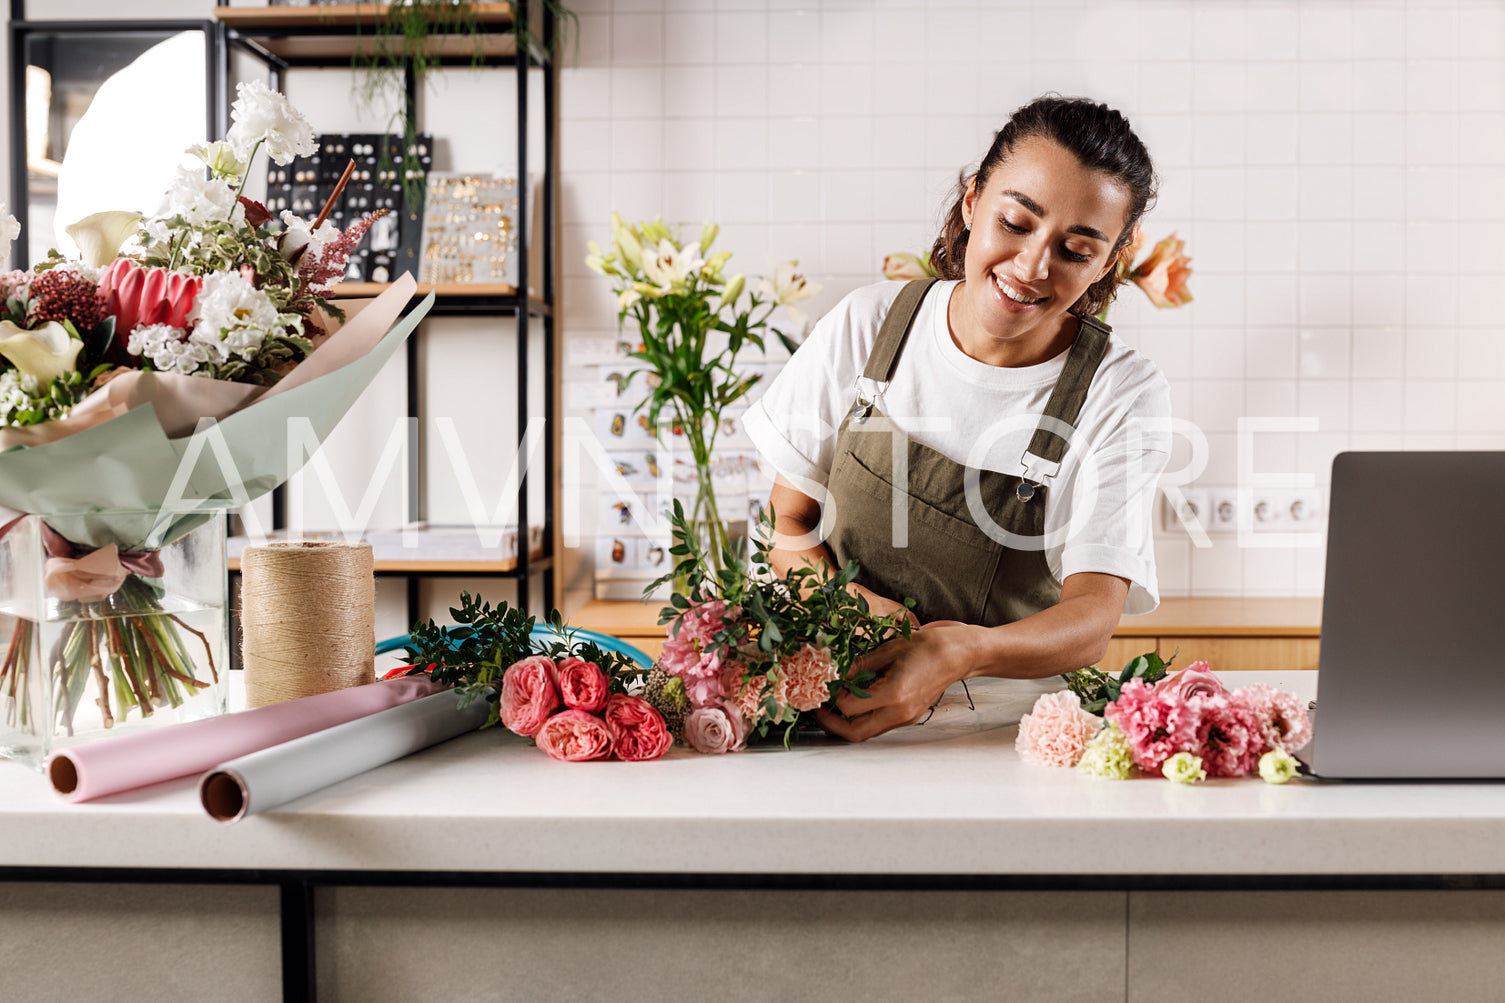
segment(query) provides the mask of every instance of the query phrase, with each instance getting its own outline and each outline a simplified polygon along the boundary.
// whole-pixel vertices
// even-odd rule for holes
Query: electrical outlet
[[[1205,527],[1207,523],[1207,493],[1199,489],[1180,488],[1175,491],[1180,497],[1179,504],[1173,500],[1171,494],[1162,491],[1162,528],[1167,531],[1185,530],[1198,523]]]

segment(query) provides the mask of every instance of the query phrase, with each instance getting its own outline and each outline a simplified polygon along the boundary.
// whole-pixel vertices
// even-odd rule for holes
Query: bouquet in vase
[[[57,739],[182,705],[199,714],[223,711],[226,636],[223,513],[280,485],[302,463],[288,444],[294,432],[310,451],[323,440],[426,311],[431,298],[393,326],[416,287],[409,276],[372,301],[333,303],[332,288],[375,213],[342,233],[325,221],[335,199],[311,222],[284,211],[279,220],[242,191],[260,149],[282,165],[315,149],[312,128],[285,98],[258,82],[240,85],[227,139],[189,149],[202,166],[178,169],[161,214],[98,213],[68,228],[83,254],[74,261],[55,252],[33,269],[0,274],[0,690],[0,753],[39,763]]]

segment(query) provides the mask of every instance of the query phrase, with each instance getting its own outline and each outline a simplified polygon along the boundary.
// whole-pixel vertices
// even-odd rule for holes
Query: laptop
[[[1505,778],[1505,451],[1481,452],[1344,452],[1333,460],[1314,739],[1297,757],[1318,777],[1384,779]]]

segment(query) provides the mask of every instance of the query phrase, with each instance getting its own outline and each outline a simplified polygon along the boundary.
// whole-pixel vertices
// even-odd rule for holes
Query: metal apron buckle
[[[1034,482],[1022,479],[1016,489],[1016,495],[1020,501],[1028,502],[1033,498],[1036,489],[1039,485]]]

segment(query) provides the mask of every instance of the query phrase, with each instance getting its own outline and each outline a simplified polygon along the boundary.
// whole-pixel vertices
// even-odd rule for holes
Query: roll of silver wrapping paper
[[[274,807],[480,727],[490,714],[490,702],[479,695],[462,707],[461,693],[448,690],[226,762],[205,774],[199,788],[201,803],[211,817],[226,824]]]

